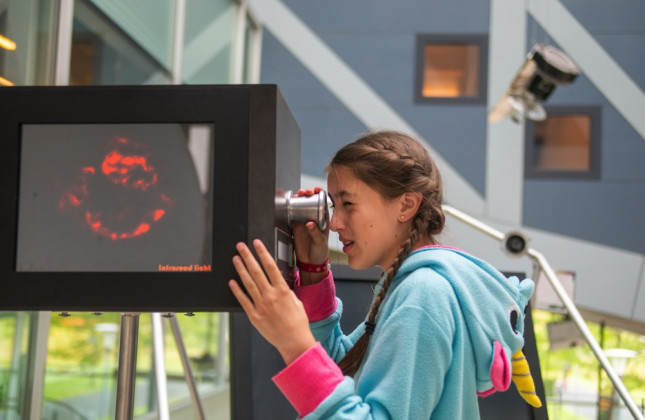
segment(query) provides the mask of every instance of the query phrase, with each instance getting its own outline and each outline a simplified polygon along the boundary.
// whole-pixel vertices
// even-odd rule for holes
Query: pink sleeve
[[[333,314],[337,308],[337,303],[335,295],[335,287],[331,270],[329,270],[328,275],[318,283],[304,286],[300,285],[300,278],[299,273],[296,273],[296,278],[294,282],[294,291],[299,300],[303,303],[309,321],[312,322],[323,320]]]
[[[300,418],[313,411],[323,400],[329,396],[344,379],[344,375],[338,366],[327,354],[321,344],[318,342],[279,373],[273,377],[273,381],[299,414]]]

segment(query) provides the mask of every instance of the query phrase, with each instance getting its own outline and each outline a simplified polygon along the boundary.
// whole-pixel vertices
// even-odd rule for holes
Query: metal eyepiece
[[[328,212],[328,201],[327,194],[323,189],[321,191],[310,196],[303,196],[293,197],[291,191],[287,191],[283,196],[276,196],[275,202],[276,206],[276,219],[287,224],[290,228],[294,222],[300,222],[305,223],[311,221],[315,222],[320,230],[324,230],[327,228]]]

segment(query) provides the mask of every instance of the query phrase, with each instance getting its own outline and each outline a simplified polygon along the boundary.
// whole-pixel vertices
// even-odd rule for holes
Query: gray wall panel
[[[309,107],[322,108],[343,106],[277,39],[269,31],[268,30],[263,33],[263,46],[261,83],[277,83],[283,95],[292,110],[302,107]],[[301,126],[304,136],[308,130]]]
[[[645,243],[643,239],[645,231],[645,184],[617,184],[576,181],[565,182],[559,181],[541,181],[533,180],[525,182],[525,193],[524,204],[526,225],[620,248],[645,253]]]
[[[645,142],[631,125],[627,123],[622,115],[618,113],[611,103],[603,96],[587,78],[582,75],[572,85],[557,88],[551,97],[545,102],[545,106],[554,105],[564,105],[577,106],[582,105],[601,106],[601,129],[602,155],[601,159],[602,167],[602,177],[599,183],[623,181],[642,183],[645,179],[645,155]]]
[[[307,126],[307,134],[303,136],[302,153],[302,172],[306,174],[326,178],[325,168],[335,152],[343,146],[356,138],[367,129],[351,113],[344,109],[320,109],[314,110],[298,108],[294,113],[299,123]]]
[[[397,108],[401,115],[423,135],[426,141],[454,166],[480,193],[485,194],[486,127],[486,108],[482,105],[433,105],[426,104],[422,105]]]
[[[583,73],[570,85],[558,87],[544,103],[547,106],[551,104],[556,105],[609,105],[606,98],[601,93]]]
[[[575,16],[578,20],[593,37],[596,42],[601,46],[633,81],[645,90],[645,72],[642,71],[643,65],[642,53],[645,49],[645,27],[642,23],[642,19],[645,15],[645,10],[639,11],[645,3],[639,3],[635,11],[633,6],[628,8],[628,13],[637,15],[640,27],[630,28],[627,22],[625,26],[609,29],[601,29],[590,27],[587,19],[577,14]],[[533,18],[529,15],[528,26],[527,51],[536,43],[550,44],[562,49],[541,27]],[[605,16],[598,5],[591,7],[587,5],[585,10],[590,9],[596,17],[611,22],[615,19],[615,13],[611,12]],[[567,87],[567,91],[580,84],[580,77],[574,84]],[[624,9],[619,12],[624,14]]]
[[[641,30],[640,33],[614,34],[607,35],[603,34],[596,35],[595,38],[612,57],[638,86],[641,90],[645,90],[645,72],[643,72],[643,53],[645,53],[645,30]],[[645,19],[645,10],[641,16]]]
[[[476,190],[485,195],[486,131],[486,105],[416,104],[413,99],[415,58],[414,51],[416,33],[488,33],[489,2],[469,2],[411,1],[404,5],[364,0],[351,1],[331,0],[323,3],[285,0],[285,4],[297,15],[402,117],[457,169]],[[639,252],[644,252],[643,236],[645,222],[636,216],[644,209],[645,142],[583,73],[573,84],[557,88],[545,105],[593,105],[602,107],[602,179],[592,182],[560,180],[548,181],[525,180],[524,219],[528,226]],[[274,38],[266,31],[264,42],[262,81],[279,85],[302,130],[303,173],[323,177],[325,165],[335,150],[364,131],[363,125]],[[645,78],[642,42],[645,31],[642,26],[643,5],[620,0],[619,5],[598,1],[576,0],[562,2],[600,44],[640,83]],[[561,47],[528,15],[527,50],[537,41]],[[489,71],[496,71],[495,63],[491,63]]]
[[[310,2],[298,0],[286,0],[283,2],[312,28],[324,37],[324,32],[328,31],[337,32],[341,31],[362,32],[421,32],[430,30],[451,33],[466,28],[470,31],[484,32],[488,30],[489,5],[486,1],[458,0],[449,1],[441,0],[411,0],[403,2],[363,0],[346,1],[342,0],[328,0],[321,2]]]
[[[406,34],[386,33],[379,32],[370,34],[340,34],[328,35],[324,38],[328,45],[382,97],[392,106],[412,104],[414,100],[415,51],[416,41],[414,34]]]
[[[525,225],[578,238],[640,252],[645,249],[645,242],[642,238],[645,233],[645,217],[638,217],[645,208],[645,141],[586,76],[582,73],[571,85],[558,87],[544,105],[586,105],[601,106],[601,179],[590,183],[561,180],[543,181],[525,180],[524,219]],[[575,12],[577,19],[590,31],[603,32],[593,36],[612,56],[626,72],[645,80],[644,59],[636,52],[645,50],[641,36],[626,33],[637,29],[631,28],[630,18],[624,15],[638,12],[640,6],[627,8],[629,12],[611,10],[598,2],[563,2],[567,7],[572,3],[581,3],[568,10]],[[531,18],[529,24],[529,48],[536,42],[548,43],[558,47]],[[625,27],[616,26],[617,15],[626,21]],[[609,14],[608,23],[597,22],[603,14]],[[637,31],[644,33],[642,22]],[[610,36],[607,31],[614,31]]]
[[[485,160],[486,140],[486,107],[482,105],[414,105],[413,99],[414,83],[414,57],[415,37],[395,35],[391,36],[379,35],[376,42],[369,36],[348,37],[344,35],[330,36],[330,45],[360,76],[443,155],[450,161],[479,192],[484,193]],[[269,33],[265,33],[262,68],[262,83],[277,83],[302,129],[302,140],[303,172],[310,175],[321,176],[328,161],[336,150],[365,131],[365,127],[299,62]]]
[[[645,322],[645,267],[641,267],[641,274],[638,292],[635,296],[634,303],[635,301],[634,309],[633,318]]]
[[[589,32],[596,33],[621,32],[623,33],[644,32],[643,19],[645,16],[645,3],[641,1],[627,0],[559,0],[575,17],[578,21],[586,27]]]
[[[328,45],[340,56],[383,98],[418,131],[445,157],[450,161],[479,192],[484,193],[484,184],[486,109],[484,105],[414,105],[415,37],[378,33],[363,35],[348,34],[326,35]]]
[[[263,54],[262,70],[262,83],[276,83],[280,88],[282,93],[302,131],[301,153],[302,157],[302,172],[306,174],[325,178],[325,167],[335,152],[341,147],[355,138],[366,130],[365,126],[334,97],[330,94],[328,90],[269,33],[264,36],[264,49],[271,52]]]
[[[633,188],[634,199],[645,185],[645,142],[614,108],[606,105],[603,109],[602,122],[603,126],[602,163],[602,181],[609,183],[620,182],[625,184],[625,188]],[[645,207],[641,207],[641,213],[645,212]],[[641,233],[645,238],[645,229]]]

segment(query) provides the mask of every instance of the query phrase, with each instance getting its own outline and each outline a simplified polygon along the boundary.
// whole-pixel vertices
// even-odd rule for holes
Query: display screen
[[[212,233],[213,197],[211,184],[213,165],[213,124],[141,124],[24,124],[21,129],[16,271],[83,271],[200,272],[212,270]]]

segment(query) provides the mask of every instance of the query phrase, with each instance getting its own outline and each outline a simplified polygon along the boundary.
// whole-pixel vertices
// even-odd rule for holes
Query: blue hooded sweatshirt
[[[510,382],[511,356],[523,347],[524,309],[534,289],[534,281],[505,277],[488,263],[453,248],[432,246],[419,249],[410,254],[398,271],[382,303],[376,319],[376,327],[361,367],[354,378],[346,377],[316,409],[303,418],[308,419],[392,419],[475,420],[480,418],[477,397],[508,388]],[[339,325],[343,305],[339,300],[336,312],[328,318],[310,324],[314,335],[334,360],[339,361],[363,333],[364,323],[348,335],[343,335]],[[376,295],[384,279],[380,279],[375,291]]]

